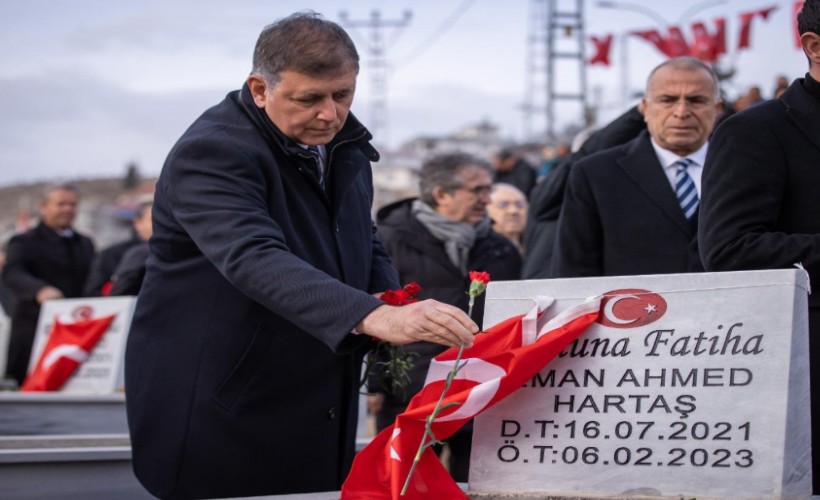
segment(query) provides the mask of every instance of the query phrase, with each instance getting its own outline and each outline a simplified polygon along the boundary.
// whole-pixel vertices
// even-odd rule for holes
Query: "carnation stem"
[[[460,364],[465,347],[464,343],[461,342],[453,368],[448,374],[441,394],[431,414],[426,418],[425,425],[425,430],[407,477],[400,494],[403,497],[406,493],[416,468],[425,450],[438,442],[432,429],[432,425],[439,413],[443,410],[442,404],[451,385],[458,372],[462,367]],[[468,316],[471,317],[475,299],[475,296],[470,295],[468,307]],[[427,441],[429,436],[430,441]]]

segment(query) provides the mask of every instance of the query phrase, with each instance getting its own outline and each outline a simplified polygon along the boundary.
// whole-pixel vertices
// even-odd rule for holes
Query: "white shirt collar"
[[[688,158],[694,161],[699,167],[703,167],[705,160],[708,147],[708,141],[703,144],[699,149],[692,153],[683,157],[664,149],[652,138],[651,141],[653,148],[655,151],[660,163],[665,169],[668,168],[677,161],[683,158]]]

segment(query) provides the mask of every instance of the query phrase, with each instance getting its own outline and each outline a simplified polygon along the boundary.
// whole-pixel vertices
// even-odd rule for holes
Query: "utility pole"
[[[584,127],[592,122],[587,105],[587,89],[586,66],[584,48],[586,40],[583,10],[583,0],[562,1],[558,0],[549,0],[547,36],[548,40],[547,63],[548,86],[547,91],[547,138],[555,140],[555,104],[559,101],[574,101],[580,103],[579,120]],[[559,73],[556,66],[559,61],[565,62],[560,73],[561,80],[567,80],[563,69],[574,66],[578,77],[577,85],[573,90],[558,89]]]
[[[583,0],[530,0],[530,29],[528,38],[527,84],[525,101],[523,108],[525,115],[525,130],[528,136],[533,134],[533,117],[538,114],[542,114],[546,141],[550,141],[556,139],[556,104],[561,101],[572,101],[580,103],[577,121],[586,126],[589,121],[587,101],[586,63],[584,54],[585,36],[583,8]],[[571,73],[577,74],[577,80],[571,77]],[[559,82],[564,83],[564,87],[559,89]]]
[[[524,115],[524,121],[523,128],[525,141],[532,140],[536,134],[534,126],[536,115],[544,117],[541,130],[546,130],[546,110],[547,106],[546,95],[543,91],[547,86],[547,35],[545,29],[547,25],[547,0],[530,0],[529,22],[527,38],[527,53],[525,86],[525,100],[521,107]]]
[[[387,83],[389,68],[387,59],[384,32],[385,28],[393,28],[399,30],[407,26],[412,16],[411,11],[405,11],[402,18],[390,20],[382,18],[379,10],[372,10],[370,19],[356,20],[351,20],[346,11],[341,11],[338,16],[344,26],[351,29],[362,27],[370,30],[369,42],[367,46],[368,52],[368,68],[371,73],[371,118],[368,126],[378,142],[384,144],[388,143],[388,126],[387,103],[388,88]]]

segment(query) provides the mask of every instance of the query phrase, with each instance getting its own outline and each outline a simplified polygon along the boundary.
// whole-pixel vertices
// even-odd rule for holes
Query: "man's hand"
[[[50,286],[46,286],[37,291],[35,298],[39,305],[48,300],[56,299],[60,299],[64,298],[63,293],[58,289],[54,287]]]
[[[366,404],[367,412],[368,414],[373,415],[377,414],[381,409],[383,405],[385,399],[385,395],[380,393],[375,393],[367,396]]]
[[[418,341],[427,341],[451,347],[463,345],[467,347],[472,346],[474,336],[479,330],[477,325],[460,309],[434,300],[427,300],[398,307],[385,305],[376,308],[356,326],[356,330],[393,344],[400,345]]]

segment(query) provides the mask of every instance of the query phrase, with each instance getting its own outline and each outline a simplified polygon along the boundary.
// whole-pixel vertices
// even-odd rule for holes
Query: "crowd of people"
[[[482,326],[483,297],[467,317],[468,271],[486,271],[496,280],[606,276],[781,268],[802,264],[815,282],[820,275],[820,169],[820,0],[807,0],[797,21],[810,71],[791,83],[778,81],[777,98],[765,100],[753,91],[729,114],[713,67],[689,56],[667,60],[651,71],[641,103],[589,136],[574,152],[561,143],[537,169],[509,148],[489,161],[459,152],[428,157],[420,170],[418,196],[384,206],[371,218],[373,191],[370,163],[380,159],[367,130],[350,111],[358,70],[358,53],[344,29],[314,13],[298,13],[266,27],[257,41],[251,73],[244,85],[195,121],[170,152],[158,182],[156,198],[136,213],[133,238],[96,254],[89,239],[72,228],[80,195],[70,185],[51,186],[42,199],[40,226],[9,241],[3,279],[11,293],[13,322],[7,376],[20,381],[25,377],[39,305],[52,298],[140,293],[126,352],[126,394],[136,476],[151,493],[161,498],[224,497],[338,490],[353,458],[360,369],[373,338],[401,346],[414,357],[408,387],[400,393],[371,378],[367,403],[380,429],[389,426],[422,384],[431,358],[450,346],[469,345]],[[468,425],[447,441],[449,470],[457,481],[468,480],[471,429]],[[419,302],[399,307],[384,304],[377,295],[410,282],[420,283]],[[811,359],[820,361],[820,300],[809,298]],[[820,440],[813,435],[815,493],[820,492]],[[811,364],[812,386],[820,388],[820,363]],[[812,414],[820,415],[820,391],[812,392]]]

